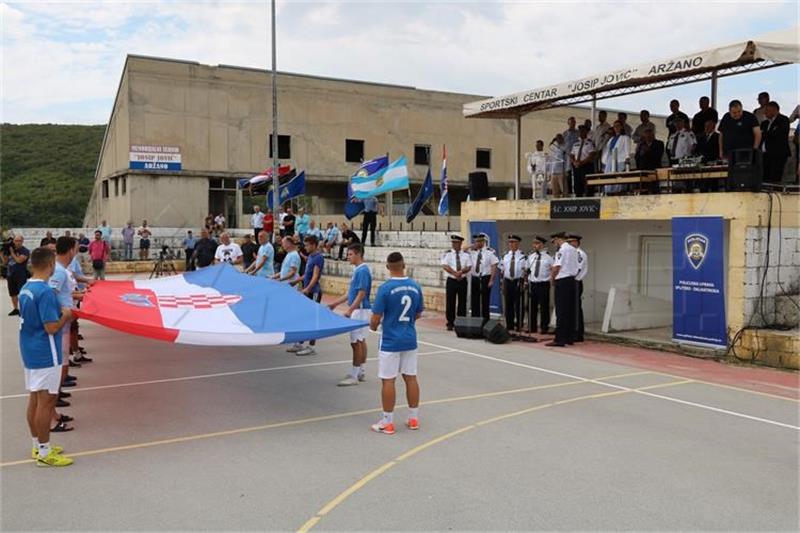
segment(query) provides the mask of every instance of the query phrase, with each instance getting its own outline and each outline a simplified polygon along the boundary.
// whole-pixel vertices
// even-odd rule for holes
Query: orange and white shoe
[[[406,427],[411,430],[418,430],[419,428],[419,422],[417,418],[408,418],[406,422]]]
[[[382,421],[372,425],[371,429],[376,432],[391,435],[395,433],[395,429],[393,423],[385,423]]]

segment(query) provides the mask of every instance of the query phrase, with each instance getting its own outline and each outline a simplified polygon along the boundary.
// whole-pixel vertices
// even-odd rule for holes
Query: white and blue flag
[[[365,177],[353,177],[351,181],[351,185],[354,197],[360,199],[372,197],[396,190],[405,189],[409,188],[409,178],[406,160],[405,156],[401,156],[399,159],[393,162],[386,167],[376,172]]]

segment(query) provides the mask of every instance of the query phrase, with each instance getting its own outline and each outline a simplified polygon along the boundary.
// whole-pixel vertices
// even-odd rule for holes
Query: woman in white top
[[[558,198],[562,197],[567,193],[566,186],[566,182],[564,174],[566,154],[566,145],[562,134],[558,133],[551,142],[547,156],[547,173],[550,178],[551,189],[553,197]]]
[[[626,163],[630,161],[630,157],[633,151],[633,143],[631,138],[624,133],[623,126],[620,121],[615,121],[613,125],[613,134],[604,146],[601,160],[603,165],[603,173],[613,173],[625,171]],[[605,186],[604,193],[614,193],[623,191],[623,185],[609,185]]]

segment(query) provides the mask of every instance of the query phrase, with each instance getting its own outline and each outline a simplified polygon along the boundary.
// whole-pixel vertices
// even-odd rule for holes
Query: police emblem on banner
[[[696,270],[698,270],[702,264],[707,254],[709,242],[708,238],[700,234],[695,233],[688,235],[685,239],[685,249],[686,255],[692,267]]]

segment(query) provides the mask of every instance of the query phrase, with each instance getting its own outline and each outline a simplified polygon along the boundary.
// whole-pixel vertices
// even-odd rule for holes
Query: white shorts
[[[379,367],[378,376],[381,379],[393,379],[397,377],[398,373],[410,376],[417,376],[417,350],[408,350],[410,351],[392,352],[379,351],[378,358]]]
[[[350,337],[350,343],[353,344],[359,341],[365,341],[368,334],[369,326],[364,326],[364,327],[354,330],[349,333]],[[351,319],[356,320],[369,322],[371,317],[371,310],[367,309],[355,309],[351,315]]]
[[[25,383],[26,390],[33,392],[45,390],[54,395],[58,394],[61,380],[61,366],[54,366],[40,369],[24,369]]]

